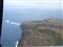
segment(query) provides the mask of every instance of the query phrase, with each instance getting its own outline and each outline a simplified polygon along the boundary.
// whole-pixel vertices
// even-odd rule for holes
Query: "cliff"
[[[39,21],[27,21],[22,23],[20,27],[21,28],[23,32],[22,33],[22,38],[19,40],[18,47],[33,47],[46,46],[50,46],[63,45],[63,34],[62,36],[63,32],[63,19],[45,19],[47,20]]]

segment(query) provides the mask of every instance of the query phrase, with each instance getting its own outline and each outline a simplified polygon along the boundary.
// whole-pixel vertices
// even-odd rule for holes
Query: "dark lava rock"
[[[21,27],[22,31],[23,31],[22,34],[22,38],[19,40],[18,47],[35,47],[46,46],[50,46],[63,45],[63,39],[62,35],[63,31],[63,20],[61,19],[47,19],[49,20],[37,21],[31,21],[23,22],[20,27]]]

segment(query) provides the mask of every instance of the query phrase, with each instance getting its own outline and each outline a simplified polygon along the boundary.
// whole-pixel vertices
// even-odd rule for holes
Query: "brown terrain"
[[[46,46],[50,46],[63,45],[63,20],[61,19],[45,19],[47,20],[39,21],[27,21],[22,23],[20,27],[21,28],[23,32],[22,33],[22,38],[19,40],[18,47],[35,47]]]

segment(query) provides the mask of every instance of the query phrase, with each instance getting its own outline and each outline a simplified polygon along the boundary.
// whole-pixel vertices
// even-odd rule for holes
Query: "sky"
[[[9,9],[14,10],[18,10],[19,9],[20,11],[21,8],[25,9],[28,8],[26,9],[30,8],[34,8],[45,9],[58,9],[56,10],[61,9],[62,5],[62,0],[4,0],[4,8],[7,9],[11,10]],[[16,23],[16,25],[17,25],[17,24]]]
[[[4,0],[5,3],[8,3],[8,5],[13,5],[11,4],[16,5],[17,4],[18,5],[23,4],[21,5],[28,3],[28,4],[35,3],[39,2],[46,3],[47,5],[47,3],[51,4],[55,4],[53,3],[57,4],[63,0]],[[24,4],[24,2],[25,2],[25,3]],[[29,2],[30,2],[31,3],[29,3]]]
[[[11,0],[12,1],[61,1],[59,0]],[[9,1],[9,0],[5,0],[5,1]]]
[[[21,9],[19,8],[31,7],[31,6],[37,8],[37,7],[42,8],[51,8],[56,9],[63,6],[61,6],[62,4],[62,0],[4,0],[4,9],[6,7],[7,8],[11,8],[11,9],[15,8],[13,9],[17,8]]]

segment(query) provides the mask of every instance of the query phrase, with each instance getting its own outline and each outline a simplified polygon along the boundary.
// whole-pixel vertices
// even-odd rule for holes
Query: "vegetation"
[[[23,38],[22,38],[23,41],[22,42],[20,42],[22,44],[23,43],[23,46],[26,44],[26,45],[31,45],[29,47],[35,47],[35,46],[47,46],[47,45],[53,45],[54,47],[55,45],[63,45],[63,40],[61,35],[61,32],[63,32],[63,19],[47,19],[42,21],[30,21],[30,22],[23,22],[23,24],[21,25],[21,27],[23,29]],[[24,43],[24,40],[26,43]],[[51,43],[50,43],[51,40]],[[45,34],[43,35],[43,34]],[[43,40],[45,40],[43,41]],[[40,28],[39,28],[40,27]],[[41,36],[42,35],[42,36]],[[45,36],[44,35],[45,35]],[[24,37],[25,36],[25,37]],[[21,40],[21,39],[20,39]]]

